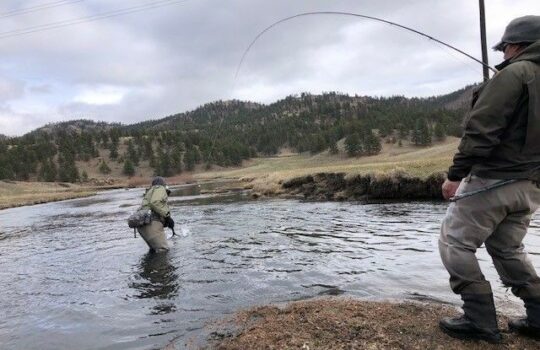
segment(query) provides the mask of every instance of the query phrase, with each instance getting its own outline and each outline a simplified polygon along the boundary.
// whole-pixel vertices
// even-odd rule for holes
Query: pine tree
[[[52,159],[46,159],[42,164],[38,177],[41,180],[47,182],[53,182],[56,180],[57,174],[57,169]]]
[[[99,166],[98,170],[103,174],[107,174],[111,173],[111,169],[110,168],[104,160],[102,160]]]
[[[124,162],[123,170],[123,174],[124,174],[130,177],[134,175],[135,174],[135,170],[134,166],[132,162],[129,158],[126,158]]]
[[[345,142],[345,147],[348,155],[352,157],[360,155],[362,152],[362,147],[360,138],[358,134],[354,133],[346,137]]]
[[[373,133],[373,131],[370,131],[366,136],[364,142],[364,146],[365,152],[369,155],[374,155],[379,153],[380,152],[382,148],[380,138]]]
[[[439,123],[436,124],[434,128],[434,135],[437,140],[442,141],[446,138],[446,132],[445,128],[443,124],[439,122]]]

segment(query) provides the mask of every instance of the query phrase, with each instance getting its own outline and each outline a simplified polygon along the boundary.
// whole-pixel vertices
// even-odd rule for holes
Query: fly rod
[[[334,15],[349,16],[373,20],[394,26],[414,33],[425,37],[449,48],[469,58],[496,73],[497,70],[480,60],[458,48],[420,31],[416,29],[391,21],[376,17],[349,12],[335,11],[317,11],[313,12],[307,12],[294,15],[281,19],[271,24],[256,35],[244,52],[237,67],[235,75],[235,80],[236,80],[242,65],[248,53],[258,39],[271,29],[282,23],[301,17],[316,15]]]

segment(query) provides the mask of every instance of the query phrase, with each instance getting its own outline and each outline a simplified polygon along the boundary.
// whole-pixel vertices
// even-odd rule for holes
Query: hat
[[[152,186],[165,186],[165,181],[163,177],[157,176],[152,181]]]
[[[531,43],[540,40],[540,16],[529,15],[513,19],[507,26],[500,42],[493,46],[493,49],[497,51],[503,51],[504,45],[505,44]]]

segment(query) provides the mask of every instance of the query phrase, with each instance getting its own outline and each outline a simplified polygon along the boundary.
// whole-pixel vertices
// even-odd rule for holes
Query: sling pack
[[[127,220],[128,226],[131,228],[138,228],[146,225],[151,223],[152,217],[151,210],[143,209],[139,209],[129,216]]]

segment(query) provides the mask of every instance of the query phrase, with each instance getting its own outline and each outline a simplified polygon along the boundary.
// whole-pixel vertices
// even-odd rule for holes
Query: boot
[[[495,307],[492,294],[462,294],[464,315],[454,318],[445,318],[440,321],[439,325],[441,330],[452,337],[464,340],[484,340],[490,343],[499,343],[503,340],[498,328]]]
[[[540,340],[540,298],[523,298],[525,304],[527,317],[519,319],[509,321],[509,330],[513,332],[517,332],[526,336],[536,339]]]

